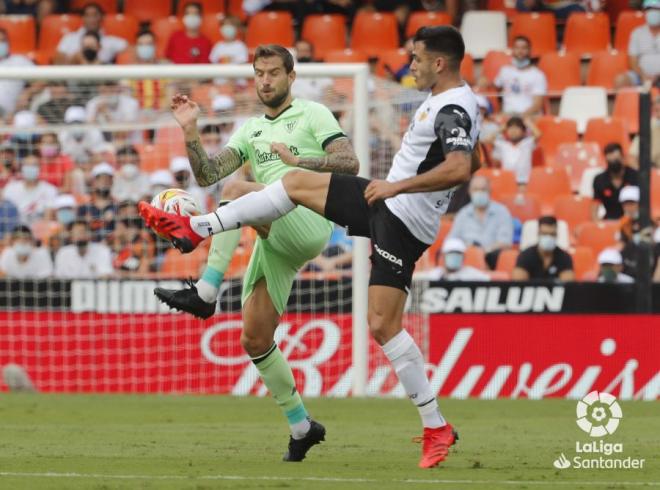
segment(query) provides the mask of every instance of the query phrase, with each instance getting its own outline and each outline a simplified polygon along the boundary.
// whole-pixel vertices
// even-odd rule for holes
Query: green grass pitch
[[[325,443],[312,449],[304,463],[281,463],[289,434],[281,413],[271,398],[213,396],[55,395],[0,394],[0,489],[203,489],[226,488],[249,489],[358,489],[513,488],[614,489],[660,487],[660,409],[657,402],[621,402],[624,416],[616,433],[605,440],[624,444],[624,457],[646,458],[644,470],[617,470],[555,469],[551,463],[563,452],[569,458],[575,455],[575,442],[590,440],[575,424],[575,401],[566,400],[439,400],[443,412],[459,431],[461,440],[442,466],[428,471],[416,468],[420,450],[410,439],[421,432],[416,411],[407,400],[373,399],[312,399],[305,402],[311,413],[329,429]]]

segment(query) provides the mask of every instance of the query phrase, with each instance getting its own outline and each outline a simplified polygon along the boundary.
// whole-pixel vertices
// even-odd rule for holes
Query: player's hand
[[[271,152],[278,154],[282,162],[288,165],[293,166],[297,166],[299,161],[298,157],[293,154],[285,144],[281,143],[273,142],[271,145]]]
[[[178,93],[172,97],[171,109],[176,120],[183,129],[196,128],[197,119],[201,112],[198,104],[193,101],[186,96]]]
[[[368,185],[365,190],[364,196],[370,206],[374,204],[376,201],[385,199],[396,196],[399,192],[399,188],[397,183],[389,182],[385,180],[373,180]]]

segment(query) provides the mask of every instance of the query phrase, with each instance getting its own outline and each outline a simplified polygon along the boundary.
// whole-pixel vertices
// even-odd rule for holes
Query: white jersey
[[[453,151],[462,151],[471,153],[477,142],[479,133],[477,101],[470,87],[466,84],[435,95],[429,95],[417,110],[411,123],[403,138],[400,150],[395,155],[387,180],[391,182],[403,180],[423,173],[443,163],[447,154]],[[446,212],[455,188],[445,190],[421,193],[405,193],[386,200],[386,205],[407,227],[414,236],[424,243],[430,244],[434,242],[439,228],[440,217]]]

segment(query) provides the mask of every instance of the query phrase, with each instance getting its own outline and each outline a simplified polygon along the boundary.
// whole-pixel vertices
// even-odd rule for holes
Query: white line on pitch
[[[62,473],[56,472],[0,472],[0,477],[64,478],[116,479],[135,480],[221,480],[270,481],[305,481],[351,483],[384,483],[391,482],[411,484],[494,484],[515,486],[520,485],[563,485],[567,486],[582,485],[616,485],[643,486],[660,486],[660,481],[591,481],[587,480],[557,481],[511,480],[431,479],[398,479],[388,480],[367,478],[315,477],[260,476],[228,475],[203,475],[197,476],[175,475],[133,475],[111,474],[92,474],[69,472]]]

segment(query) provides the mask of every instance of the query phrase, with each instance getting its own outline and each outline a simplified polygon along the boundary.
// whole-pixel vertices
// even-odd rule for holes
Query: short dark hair
[[[515,43],[517,41],[521,40],[527,43],[528,46],[531,47],[531,40],[526,36],[522,35],[518,35],[513,38],[513,43]]]
[[[117,150],[116,157],[131,155],[129,156],[135,156],[139,158],[139,153],[133,145],[126,145],[121,147]]]
[[[208,124],[202,127],[200,132],[202,135],[207,134],[219,134],[221,133],[220,128],[218,125],[214,124]]]
[[[526,132],[527,128],[522,118],[518,116],[511,116],[506,123],[506,127],[514,126],[518,126],[522,130]]]
[[[612,142],[610,143],[609,143],[604,147],[603,154],[606,155],[617,151],[622,153],[623,155],[623,150],[622,145],[616,142]]]
[[[259,58],[264,58],[276,56],[282,60],[284,67],[287,73],[292,73],[294,66],[294,62],[293,57],[289,51],[283,46],[274,44],[259,45],[255,51],[253,62],[253,68],[256,62]]]
[[[450,67],[455,70],[458,70],[465,54],[465,45],[461,34],[457,29],[452,26],[441,25],[443,26],[425,26],[420,28],[416,33],[413,39],[414,42],[423,42],[426,50],[444,54],[450,61]]]
[[[86,31],[83,36],[83,38],[86,37],[94,37],[100,45],[101,41],[101,39],[100,34],[96,31],[89,30],[91,31]]]
[[[538,223],[539,227],[542,225],[557,226],[557,220],[554,216],[548,215],[546,215],[539,218]]]
[[[184,2],[183,10],[185,11],[185,9],[191,6],[196,7],[201,15],[203,12],[203,8],[201,3],[199,2],[194,1],[190,1],[188,2]]]
[[[156,36],[153,31],[152,31],[148,29],[144,29],[137,33],[136,40],[145,35],[147,35],[151,36],[154,40],[156,40]]]
[[[26,234],[30,236],[31,239],[33,236],[32,230],[26,225],[22,224],[18,224],[11,232],[12,236],[15,237],[20,234]]]
[[[101,5],[95,2],[87,2],[83,7],[81,10],[82,14],[83,13],[89,8],[95,8],[102,17],[105,13],[104,10],[101,6]]]

